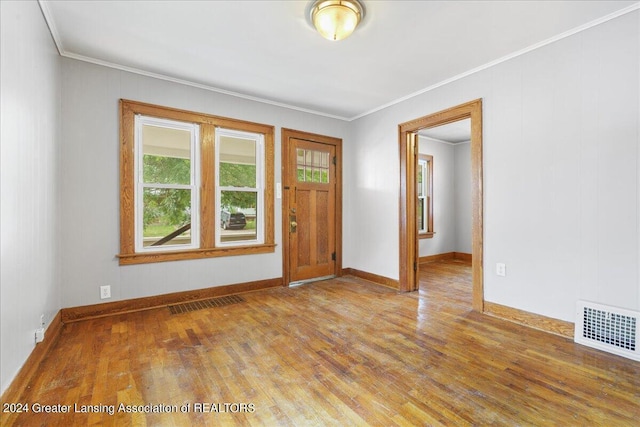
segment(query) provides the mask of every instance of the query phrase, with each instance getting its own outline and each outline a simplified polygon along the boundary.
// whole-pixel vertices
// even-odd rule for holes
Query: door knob
[[[294,215],[290,216],[290,232],[292,233],[296,232],[297,225],[296,218]]]

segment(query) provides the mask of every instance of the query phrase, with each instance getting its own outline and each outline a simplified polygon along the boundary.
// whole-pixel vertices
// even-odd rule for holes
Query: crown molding
[[[553,43],[609,21],[624,15],[640,9],[640,2],[634,4],[585,24],[572,29],[553,37],[480,66],[430,86],[418,91],[397,99],[385,104],[348,119],[348,121],[353,121],[364,117],[387,108],[436,89],[502,63]]]
[[[65,50],[46,0],[38,0],[43,15],[59,54],[64,57],[158,79],[214,92],[274,106],[334,119],[351,122],[385,109],[469,76],[558,41],[614,19],[640,9],[640,1],[627,7],[572,29],[553,37],[520,50],[427,87],[352,117],[340,116],[259,97],[227,90],[220,88],[143,70],[68,52]]]

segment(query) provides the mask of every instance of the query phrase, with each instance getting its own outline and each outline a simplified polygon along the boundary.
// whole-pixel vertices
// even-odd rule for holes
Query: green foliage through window
[[[143,220],[145,229],[150,225],[157,225],[170,226],[176,229],[184,225],[190,221],[191,193],[191,189],[145,188],[143,197],[144,213]]]
[[[191,179],[190,160],[188,159],[151,155],[145,154],[143,160],[143,174],[145,183],[167,184],[178,184],[189,185]]]
[[[224,187],[256,188],[256,165],[251,165],[219,162],[220,168],[219,174],[220,180],[220,185]],[[256,208],[257,201],[255,192],[223,191],[221,194],[221,205],[226,208],[232,210],[239,209]]]
[[[155,188],[144,188],[143,202],[144,206],[143,219],[145,231],[151,225],[170,227],[177,229],[190,221],[191,191],[186,189],[177,189]],[[143,162],[143,174],[145,183],[154,184],[172,184],[189,185],[191,180],[190,159],[151,155],[144,155]]]
[[[255,188],[256,184],[256,166],[254,165],[220,162],[220,169],[219,173],[220,181],[220,186],[227,187],[244,187]]]

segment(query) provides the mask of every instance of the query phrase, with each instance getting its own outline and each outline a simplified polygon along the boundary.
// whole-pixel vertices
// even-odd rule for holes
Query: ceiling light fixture
[[[320,34],[325,38],[329,40],[336,41],[346,38],[353,32],[364,16],[364,8],[358,0],[316,0],[312,6],[310,16],[312,23]]]

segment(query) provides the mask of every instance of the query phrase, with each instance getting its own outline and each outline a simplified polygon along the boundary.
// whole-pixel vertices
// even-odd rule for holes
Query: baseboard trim
[[[473,263],[472,262],[472,254],[468,253],[454,252],[454,259],[457,260],[465,262],[469,264]]]
[[[472,254],[467,253],[455,252],[449,252],[445,253],[419,257],[419,262],[420,264],[428,262],[447,260],[451,260],[453,259],[463,261],[471,264],[472,260]]]
[[[45,332],[45,339],[40,343],[36,344],[31,353],[16,376],[2,395],[0,399],[2,403],[16,403],[21,401],[21,396],[33,377],[42,360],[46,357],[50,350],[57,341],[62,331],[63,324],[60,310],[53,319]]]
[[[269,279],[238,284],[213,287],[203,289],[179,292],[154,296],[138,298],[92,305],[61,309],[63,323],[68,323],[95,318],[159,308],[174,304],[194,301],[229,295],[256,291],[270,288],[283,286],[283,280],[281,276],[280,278]]]
[[[486,301],[484,303],[484,314],[526,326],[566,338],[573,339],[574,331],[574,323],[552,318],[502,305]]]
[[[346,268],[342,270],[342,275],[351,275],[383,286],[392,288],[398,291],[399,287],[399,281],[382,276],[367,272],[351,268]]]
[[[431,255],[419,257],[419,262],[420,264],[428,262],[447,260],[453,259],[454,257],[454,252],[449,252],[447,253],[446,253]]]
[[[257,281],[168,294],[93,305],[61,309],[56,315],[45,332],[45,338],[42,342],[37,344],[18,373],[9,386],[2,394],[0,401],[4,403],[13,403],[21,401],[21,397],[34,375],[37,369],[58,339],[65,323],[69,323],[101,317],[159,308],[169,305],[229,295],[256,291],[271,288],[284,286],[282,277]]]

